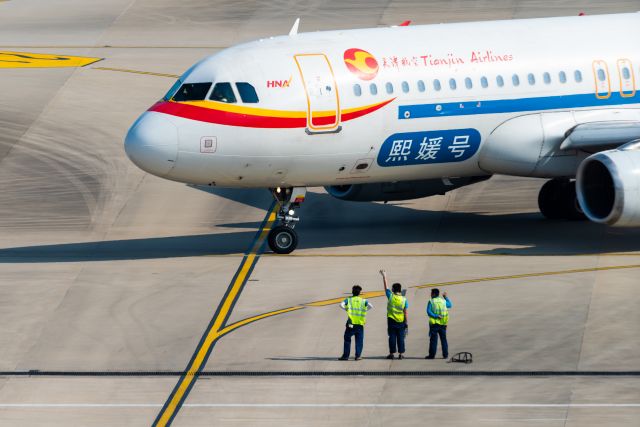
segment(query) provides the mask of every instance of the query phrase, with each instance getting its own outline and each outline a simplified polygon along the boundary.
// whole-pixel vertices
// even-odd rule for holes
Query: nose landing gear
[[[295,216],[295,211],[305,199],[306,191],[306,187],[295,187],[291,188],[282,188],[272,189],[272,194],[280,206],[277,216],[280,223],[269,232],[268,239],[269,248],[275,253],[280,254],[288,254],[294,251],[298,244],[298,236],[294,229],[295,225],[299,221],[299,217]]]

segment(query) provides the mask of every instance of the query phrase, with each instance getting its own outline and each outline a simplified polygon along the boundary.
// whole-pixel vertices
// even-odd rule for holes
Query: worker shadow
[[[330,361],[341,362],[338,359],[339,356],[333,357],[309,356],[295,357],[277,357],[265,358],[265,360],[277,361],[296,362],[319,361]]]
[[[265,360],[277,361],[292,362],[322,361],[326,361],[345,362],[338,359],[339,356],[334,357],[314,356],[302,356],[296,357],[290,356],[292,357],[275,357],[265,358]],[[363,360],[388,360],[386,354],[381,356],[363,356]],[[414,356],[405,356],[402,360],[425,360],[424,356],[420,357]],[[395,360],[400,360],[396,358]]]
[[[363,357],[364,359],[377,360],[388,360],[386,355],[382,355],[384,356],[367,356]],[[425,360],[424,356],[420,357],[416,356],[407,356],[405,355],[402,360]],[[396,357],[392,360],[401,360]]]
[[[310,192],[299,212],[302,218],[296,229],[300,237],[298,250],[306,250],[345,247],[432,243],[445,244],[446,252],[452,251],[456,244],[464,244],[463,250],[479,254],[536,255],[571,255],[595,253],[616,253],[640,251],[640,229],[614,229],[589,222],[549,221],[536,212],[526,213],[495,214],[484,212],[458,212],[418,209],[413,202],[385,203],[350,202],[338,200],[325,193]],[[261,222],[251,221],[215,224],[216,231],[208,234],[36,245],[0,249],[0,263],[82,262],[191,257],[210,255],[243,254],[250,248]],[[267,211],[271,203],[270,195],[264,190],[236,190],[196,187],[213,195]]]

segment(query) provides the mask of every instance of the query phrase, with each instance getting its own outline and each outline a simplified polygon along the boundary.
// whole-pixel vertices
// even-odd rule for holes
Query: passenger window
[[[377,95],[378,91],[377,86],[375,83],[371,83],[369,87],[369,88],[371,95]]]
[[[246,82],[239,82],[235,84],[238,92],[243,103],[258,103],[259,101],[258,96],[254,87],[250,84]]]
[[[393,85],[392,83],[388,82],[387,82],[385,86],[386,91],[388,94],[392,94],[394,90]]]
[[[606,75],[603,69],[598,69],[597,74],[599,80],[601,81],[605,81],[606,79]]]
[[[489,83],[487,78],[483,76],[484,77],[481,77],[480,81],[482,88],[488,88]]]
[[[564,71],[560,71],[562,72],[559,72],[559,81],[563,84],[567,82],[567,77],[565,72]]]
[[[465,86],[467,89],[471,89],[473,88],[473,84],[471,78],[467,77],[466,79],[465,77]]]
[[[455,79],[453,78],[452,77],[449,81],[449,85],[451,90],[456,90],[457,88],[457,83]]]
[[[574,77],[576,82],[578,83],[582,82],[582,75],[581,71],[577,70],[574,73]]]
[[[520,82],[519,76],[516,74],[515,73],[512,77],[512,82],[515,87],[519,86]]]
[[[409,91],[409,84],[405,81],[403,81],[401,85],[402,89],[402,90],[404,93],[408,93]]]
[[[440,91],[442,87],[440,81],[437,79],[435,79],[433,83],[434,88],[436,91]]]
[[[551,77],[550,73],[546,72],[543,75],[543,79],[545,84],[550,84],[551,82]]]
[[[179,102],[184,101],[193,101],[204,100],[212,84],[210,83],[186,83],[188,84],[183,84],[173,97],[172,99]]]
[[[168,91],[163,98],[163,100],[167,101],[171,100],[182,84],[182,80],[177,80]]]
[[[355,96],[361,96],[362,92],[361,87],[359,84],[355,84],[354,87],[354,92]]]
[[[222,102],[227,103],[236,103],[236,98],[232,88],[231,84],[227,82],[221,83],[216,83],[210,97],[210,100]]]
[[[503,87],[504,85],[504,80],[502,76],[500,75],[499,74],[496,78],[496,82],[499,87]]]
[[[627,80],[631,78],[631,73],[629,69],[630,68],[624,67],[622,70],[623,77],[626,81]]]
[[[425,92],[426,89],[425,84],[422,80],[418,80],[417,85],[419,92]]]
[[[530,73],[529,75],[528,73],[528,83],[531,85],[535,85],[535,81],[536,82],[534,74]]]

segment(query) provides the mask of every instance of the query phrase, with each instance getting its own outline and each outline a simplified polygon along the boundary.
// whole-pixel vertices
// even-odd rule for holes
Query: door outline
[[[635,96],[636,92],[636,84],[634,70],[632,62],[626,58],[622,58],[617,61],[617,66],[620,82],[620,95],[624,98],[630,98]],[[623,68],[629,68],[630,75],[630,79],[624,79],[623,74]],[[625,84],[626,85],[630,86],[630,89],[625,88]]]
[[[341,118],[339,91],[334,72],[330,62],[326,55],[322,53],[311,53],[307,54],[297,54],[293,56],[300,74],[304,89],[307,103],[307,128],[306,130],[308,134],[328,133],[332,132],[335,133],[340,132],[341,128],[340,124]],[[313,125],[313,119],[312,100],[307,85],[307,81],[301,65],[298,59],[300,57],[312,57],[314,56],[323,58],[328,68],[335,93],[335,103],[336,107],[335,112],[335,122],[328,125]],[[326,112],[330,110],[319,110],[315,112]]]
[[[607,64],[604,60],[594,60],[592,65],[594,78],[595,82],[595,94],[598,99],[609,99],[611,96],[611,87],[610,76]],[[601,69],[604,73],[606,78],[604,81],[599,79],[598,73]]]

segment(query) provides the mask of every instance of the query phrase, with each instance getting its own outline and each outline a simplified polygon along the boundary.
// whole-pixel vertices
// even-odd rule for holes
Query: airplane
[[[126,154],[139,168],[158,177],[190,184],[221,187],[269,189],[279,204],[278,223],[270,232],[267,240],[273,253],[290,254],[298,245],[296,211],[304,200],[307,187],[323,186],[331,196],[348,201],[396,201],[431,196],[488,179],[494,174],[548,178],[537,197],[540,210],[546,218],[591,221],[612,226],[640,227],[640,44],[640,13],[408,26],[298,33],[298,19],[288,35],[267,38],[227,48],[196,63],[179,78],[163,98],[136,119],[125,139]]]

